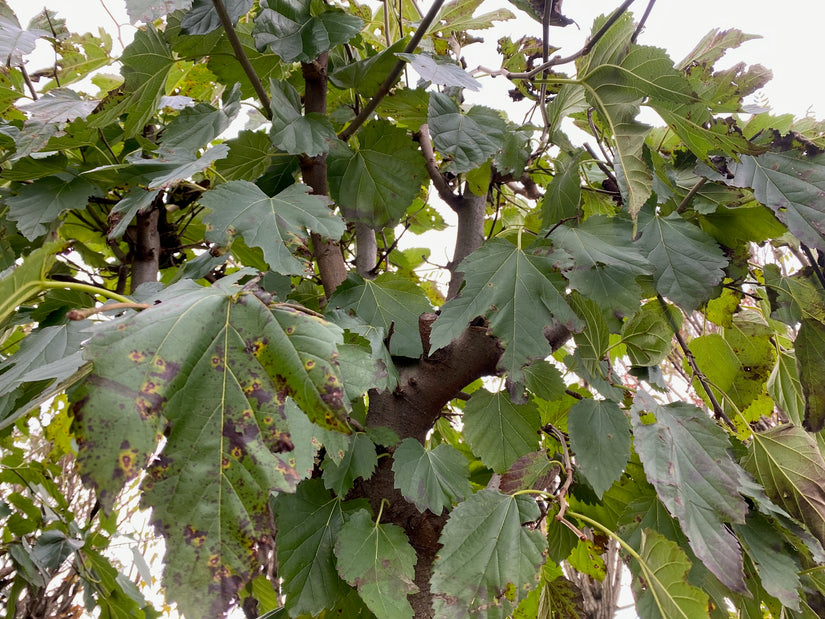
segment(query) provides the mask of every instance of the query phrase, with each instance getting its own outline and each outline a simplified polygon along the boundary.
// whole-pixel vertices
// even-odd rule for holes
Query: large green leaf
[[[639,311],[625,321],[622,327],[622,342],[626,347],[628,357],[633,365],[642,366],[654,366],[664,360],[671,352],[674,333],[674,326],[681,329],[682,315],[675,307],[668,305],[664,307],[659,302],[655,301],[643,305]]]
[[[753,438],[743,465],[764,487],[768,497],[790,514],[804,523],[810,531],[821,543],[825,543],[825,462],[814,438],[800,427],[790,424],[785,424],[764,432],[753,433]]]
[[[654,278],[658,292],[689,312],[713,296],[713,288],[721,283],[728,260],[714,240],[699,228],[686,221],[675,212],[665,217],[655,215],[651,217],[641,213],[639,223],[640,237],[637,243],[655,267]]]
[[[418,194],[427,177],[423,156],[406,132],[385,121],[379,120],[366,124],[358,134],[358,140],[348,147],[342,143],[336,144],[329,154],[328,163],[330,194],[341,208],[347,219],[364,223],[376,229],[395,223],[403,216]]]
[[[35,101],[18,107],[26,111],[31,119],[45,123],[52,123],[57,124],[69,122],[79,118],[85,119],[97,107],[98,102],[91,100],[84,100],[73,90],[66,88],[58,88],[50,91]]]
[[[484,244],[461,264],[467,282],[458,296],[445,304],[431,334],[432,350],[443,347],[460,334],[474,318],[482,316],[488,320],[491,333],[500,339],[505,349],[499,363],[515,381],[521,381],[522,367],[531,361],[544,358],[550,354],[550,347],[544,336],[544,328],[560,323],[574,332],[581,327],[581,321],[570,308],[557,288],[560,283],[553,269],[551,258],[526,253],[505,240],[494,239]]]
[[[540,512],[534,500],[522,495],[516,497],[485,489],[459,504],[451,513],[439,540],[442,546],[434,563],[431,590],[435,598],[434,607],[438,617],[478,616],[490,619],[504,619],[538,582],[547,543],[542,532],[522,526],[539,518]]]
[[[538,435],[541,425],[541,419],[537,407],[531,402],[521,405],[513,404],[506,392],[491,393],[484,389],[476,390],[465,405],[463,418],[464,436],[468,444],[483,463],[499,473],[503,472],[519,458],[538,449]]]
[[[743,523],[747,512],[747,505],[739,492],[741,479],[744,473],[729,453],[730,444],[723,430],[702,410],[684,402],[661,406],[643,392],[637,392],[631,417],[634,437],[634,446],[643,464],[646,475],[670,513],[678,519],[690,542],[691,549],[716,577],[731,590],[743,592],[745,588],[741,550],[725,523]]]
[[[573,258],[573,265],[563,270],[572,287],[604,307],[620,308],[629,313],[637,310],[642,289],[636,281],[638,277],[653,274],[654,267],[642,252],[641,248],[631,242],[633,232],[631,222],[622,219],[591,215],[582,225],[575,227],[564,225],[558,226],[552,233],[550,237],[554,244],[569,253]]]
[[[795,151],[765,153],[757,157],[743,156],[739,163],[732,162],[728,167],[734,177],[726,183],[739,187],[749,187],[753,189],[755,198],[773,210],[777,218],[787,226],[790,232],[802,242],[820,250],[825,250],[825,161],[825,155],[808,156]]]
[[[402,276],[387,272],[372,280],[366,280],[352,273],[339,287],[329,301],[329,307],[336,307],[352,312],[371,326],[381,328],[388,334],[392,327],[392,335],[389,340],[388,346],[393,355],[417,358],[422,355],[422,345],[419,330],[419,317],[422,313],[431,312],[432,308],[423,290],[410,280]]]
[[[546,191],[541,203],[542,221],[542,231],[549,231],[563,220],[578,216],[582,193],[581,188],[580,165],[583,155],[572,157],[561,154],[555,163],[555,174],[552,181]]]
[[[410,438],[404,440],[396,449],[393,455],[393,468],[395,485],[407,500],[414,503],[421,513],[427,509],[439,516],[445,508],[449,510],[452,504],[460,501],[472,494],[472,488],[469,481],[469,472],[467,460],[460,452],[450,445],[443,443],[430,450],[425,449],[417,440]]]
[[[217,109],[207,103],[199,103],[180,112],[164,130],[160,144],[165,148],[175,149],[195,150],[203,148],[228,128],[240,110],[240,87],[236,84],[223,95],[223,108]]]
[[[445,94],[434,92],[430,94],[428,117],[429,128],[435,148],[441,155],[453,159],[449,169],[456,173],[468,172],[480,166],[499,150],[501,143],[490,134],[490,127],[482,125],[462,111],[454,100]]]
[[[277,528],[276,544],[279,566],[279,573],[284,580],[283,590],[286,596],[286,606],[293,617],[304,613],[316,615],[326,608],[332,608],[346,593],[349,588],[338,575],[333,548],[344,521],[345,516],[365,507],[364,500],[343,502],[329,493],[318,478],[301,483],[294,495],[280,494],[274,502],[275,521]]]
[[[398,61],[396,54],[404,49],[408,41],[405,37],[378,53],[358,61],[336,68],[329,76],[330,82],[337,87],[343,89],[351,88],[366,96],[372,96]]]
[[[314,113],[302,114],[300,97],[295,89],[287,82],[277,82],[271,79],[270,86],[272,121],[270,137],[274,145],[288,154],[313,157],[326,153],[333,141],[337,141],[337,136],[330,120],[325,115]]]
[[[9,207],[7,218],[16,222],[18,230],[29,240],[33,240],[47,232],[47,226],[66,212],[74,209],[85,210],[89,197],[99,194],[97,189],[83,178],[65,173],[55,176],[49,176],[19,187],[17,194],[9,197],[5,200]]]
[[[244,130],[239,132],[237,136],[225,142],[229,147],[229,152],[227,156],[216,163],[216,170],[226,181],[237,180],[254,180],[262,176],[267,170],[272,160],[276,155],[276,151],[267,133]]]
[[[630,425],[624,412],[614,402],[607,400],[598,401],[589,399],[579,400],[571,409],[569,414],[568,427],[572,449],[576,456],[576,463],[599,497],[620,477],[630,457]]]
[[[328,9],[318,15],[311,15],[309,0],[265,0],[260,3],[262,9],[255,20],[254,36],[257,47],[261,49],[268,47],[286,62],[310,62],[320,54],[348,41],[360,31],[364,25],[361,19],[337,9]]]
[[[207,238],[224,244],[236,234],[242,235],[247,245],[261,248],[271,269],[284,274],[303,273],[303,266],[292,254],[286,244],[292,237],[303,237],[303,227],[335,239],[340,238],[345,228],[343,221],[329,209],[324,198],[309,194],[309,188],[302,184],[294,184],[273,197],[268,197],[257,185],[241,180],[225,183],[203,194],[200,199],[201,204],[213,211],[203,219],[208,227]]]
[[[642,570],[646,587],[642,589],[636,581],[634,588],[638,612],[641,619],[698,619],[702,617],[709,617],[707,594],[700,589],[688,583],[686,579],[687,572],[691,569],[691,564],[684,552],[678,545],[652,530],[644,530],[642,534],[642,543],[639,555],[639,564]]]
[[[417,556],[402,528],[396,525],[375,523],[366,510],[359,510],[353,514],[340,530],[334,549],[337,560],[337,569],[342,578],[357,589],[363,600],[378,619],[411,619],[414,615],[412,607],[407,599],[407,595],[418,592],[418,588],[413,582]]]
[[[125,97],[89,119],[92,126],[99,127],[115,121],[122,114],[128,114],[124,124],[124,131],[127,136],[133,136],[140,133],[158,108],[161,96],[165,94],[164,88],[167,77],[175,62],[172,50],[160,32],[151,25],[136,32],[133,42],[127,46],[121,58]]]

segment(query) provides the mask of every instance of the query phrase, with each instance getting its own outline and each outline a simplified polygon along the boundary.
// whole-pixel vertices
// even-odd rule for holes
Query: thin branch
[[[424,123],[420,128],[416,137],[420,145],[425,161],[426,168],[432,182],[442,200],[455,211],[460,207],[462,202],[461,197],[453,193],[452,189],[447,183],[444,177],[441,173],[435,160],[435,155],[429,132],[428,124]]]
[[[124,302],[116,302],[94,307],[70,310],[67,314],[68,319],[74,321],[78,321],[86,319],[96,314],[108,311],[130,309],[140,310],[147,309],[153,305],[148,303]]]
[[[815,273],[821,285],[825,288],[825,276],[820,268],[818,263],[808,246],[804,244],[801,244],[801,248],[805,255],[811,267]]]
[[[359,114],[338,136],[342,141],[346,141],[356,133],[369,118],[383,99],[387,95],[406,66],[406,61],[399,60],[379,87],[376,93],[364,107]],[[416,48],[437,16],[445,0],[435,0],[429,11],[421,21],[417,30],[405,48],[403,53],[412,53]],[[216,3],[221,0],[212,0]]]
[[[222,0],[212,0],[215,9],[218,15],[235,54],[236,58],[242,67],[246,75],[250,81],[263,108],[262,112],[268,120],[272,120],[271,104],[268,94],[250,61],[235,30],[230,16]]]
[[[33,100],[38,100],[38,95],[33,84],[29,75],[22,61],[18,68],[19,68],[23,76],[25,82],[31,94]]]
[[[722,419],[734,432],[738,431],[735,425],[724,411],[713,393],[707,379],[698,366],[692,353],[688,347],[669,311],[663,298],[658,295],[658,300],[680,346],[685,357],[692,369],[694,374],[701,384],[709,399],[715,415],[717,418]]]
[[[593,116],[594,108],[588,107],[587,114],[588,123],[594,136],[597,140],[597,144],[605,160],[610,167],[614,166],[612,159],[613,159],[606,150],[603,141],[603,135],[601,135],[596,126]]]
[[[636,43],[638,37],[643,29],[646,22],[652,10],[656,0],[649,0],[648,4],[631,38],[631,43]]]
[[[689,191],[685,196],[678,206],[676,212],[680,214],[684,212],[690,204],[693,198],[707,181],[707,178],[702,177],[697,182]]]
[[[588,154],[592,157],[596,164],[603,173],[610,179],[614,182],[618,182],[612,170],[608,166],[608,165],[601,161],[598,156],[592,148],[588,143],[584,143],[583,146],[587,150]]]

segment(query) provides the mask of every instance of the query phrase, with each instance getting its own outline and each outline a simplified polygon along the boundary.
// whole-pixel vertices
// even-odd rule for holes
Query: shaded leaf
[[[600,499],[604,493],[614,482],[620,478],[630,457],[630,425],[624,412],[614,402],[585,399],[576,403],[569,412],[568,428],[572,449],[576,456],[576,463]]]
[[[347,219],[364,223],[376,229],[392,224],[401,218],[418,194],[427,176],[423,156],[406,132],[386,121],[378,120],[367,124],[359,131],[357,144],[352,149],[341,143],[335,145],[328,156],[328,166],[330,194],[342,210]]]
[[[439,539],[442,546],[434,562],[431,589],[435,598],[434,606],[437,616],[474,616],[480,613],[491,619],[506,617],[529,591],[538,584],[546,543],[542,532],[521,526],[538,518],[541,514],[534,500],[523,495],[514,497],[484,489],[459,504],[451,513]]]
[[[428,117],[429,127],[435,148],[441,155],[452,159],[451,170],[456,173],[468,172],[480,166],[499,150],[501,143],[490,136],[488,128],[480,125],[474,119],[463,113],[456,102],[445,94],[434,92],[430,94]]]
[[[664,309],[660,303],[654,301],[643,305],[641,309],[625,321],[622,327],[622,342],[626,347],[627,353],[631,363],[636,366],[655,366],[663,360],[671,353],[674,327],[681,328],[682,314],[674,307],[668,304]],[[670,321],[665,313],[670,314]]]
[[[358,433],[351,436],[349,445],[340,461],[336,461],[329,458],[325,459],[322,465],[324,485],[339,496],[344,497],[353,486],[356,479],[361,478],[366,480],[371,477],[377,464],[377,457],[374,443],[364,433]]]
[[[134,24],[140,21],[147,23],[152,23],[156,18],[162,17],[179,9],[187,9],[192,5],[192,0],[126,0],[126,9],[130,19],[130,23]]]
[[[728,260],[714,240],[699,228],[684,220],[676,212],[664,217],[657,215],[650,217],[642,213],[639,220],[640,237],[637,242],[649,261],[656,267],[654,278],[658,292],[689,312],[713,296],[713,288],[721,283]]]
[[[73,209],[84,210],[90,197],[99,193],[97,189],[83,178],[66,174],[38,179],[32,183],[20,186],[17,194],[6,198],[9,209],[7,217],[17,223],[17,228],[27,239],[32,240],[45,234],[48,229],[45,224],[50,224],[66,212]]]
[[[550,258],[526,253],[504,240],[494,239],[488,242],[461,263],[467,283],[458,296],[445,304],[432,332],[431,341],[433,350],[443,347],[459,335],[474,318],[481,315],[488,320],[490,332],[501,340],[505,350],[499,362],[513,381],[521,381],[523,366],[534,360],[546,357],[551,351],[544,334],[544,327],[562,324],[572,331],[579,329],[582,323],[568,305],[556,286],[557,281]]]
[[[182,110],[164,130],[161,141],[162,147],[170,149],[195,150],[202,148],[216,138],[228,128],[237,115],[240,109],[240,87],[236,84],[224,94],[222,109],[216,109],[212,106],[205,103],[198,103],[194,106]]]
[[[256,180],[265,173],[276,153],[272,142],[267,134],[262,132],[245,131],[238,132],[238,136],[223,143],[229,146],[229,152],[226,157],[216,162],[215,169],[226,181],[239,180]]]
[[[413,618],[414,612],[406,596],[419,591],[413,581],[417,556],[402,528],[393,524],[374,523],[367,510],[359,510],[351,515],[340,531],[334,549],[339,574],[351,585],[356,587],[361,597],[378,619]]]
[[[390,272],[379,275],[375,280],[366,280],[355,274],[350,274],[329,300],[329,307],[337,307],[354,313],[368,324],[382,329],[386,335],[392,327],[392,335],[389,341],[389,347],[392,354],[406,357],[417,358],[422,355],[422,346],[419,331],[419,317],[422,313],[431,312],[432,308],[425,294],[416,284],[405,277]]]
[[[733,591],[743,592],[745,587],[741,552],[735,538],[724,523],[743,523],[747,512],[747,505],[739,492],[742,470],[729,454],[730,444],[723,430],[702,410],[683,402],[661,406],[643,392],[637,392],[631,416],[635,448],[642,462],[647,477],[668,510],[679,522],[690,542],[690,546],[696,555],[720,581]]]
[[[504,494],[514,494],[523,489],[550,490],[557,484],[557,477],[561,470],[559,464],[551,460],[545,451],[537,451],[526,454],[518,459],[501,477],[499,488]]]
[[[457,503],[472,494],[472,488],[469,481],[469,472],[467,460],[462,454],[450,445],[443,443],[430,450],[425,449],[416,439],[408,438],[401,442],[393,455],[393,469],[396,487],[407,500],[415,504],[419,511],[430,510],[433,514],[440,515],[445,508],[449,510],[453,503]]]
[[[211,0],[194,0],[192,7],[181,19],[181,29],[189,35],[200,35],[209,33],[221,26],[221,21]],[[253,0],[222,0],[233,25],[252,8]]]
[[[337,141],[337,136],[329,119],[325,115],[314,113],[302,114],[300,98],[297,92],[288,82],[278,82],[270,80],[271,109],[273,116],[270,137],[274,145],[288,154],[314,157],[327,152],[330,146],[330,142]]]
[[[549,401],[560,399],[564,394],[566,386],[559,370],[549,362],[541,360],[531,364],[524,368],[526,383],[527,388],[535,395],[540,398]]]
[[[803,318],[794,345],[799,379],[805,399],[805,405],[803,425],[809,432],[819,432],[825,425],[825,384],[822,379],[825,374],[825,324],[817,320]]]
[[[514,405],[506,392],[490,393],[482,388],[473,393],[465,405],[463,419],[465,439],[475,453],[485,465],[500,473],[504,471],[520,457],[537,449],[541,419],[537,408],[532,402],[522,405]]]
[[[4,324],[15,311],[17,307],[41,292],[45,289],[43,283],[56,259],[55,255],[64,249],[61,244],[49,243],[33,251],[12,269],[3,272],[4,277],[0,281],[0,325]]]
[[[367,505],[365,501],[342,501],[325,490],[320,479],[302,482],[294,495],[280,494],[274,502],[275,521],[277,526],[276,544],[279,563],[279,570],[284,580],[283,588],[286,598],[286,605],[293,617],[305,612],[315,616],[326,608],[331,608],[345,595],[349,588],[338,575],[333,548],[344,521],[344,517]]]
[[[801,426],[804,414],[806,400],[798,372],[795,353],[781,349],[777,351],[777,359],[776,364],[767,383],[767,391],[778,407],[786,414],[788,419],[792,424]]]
[[[373,95],[393,68],[397,62],[396,53],[402,51],[408,42],[406,38],[401,38],[389,47],[369,57],[336,68],[329,76],[330,82],[339,88],[344,89],[351,88],[369,96]]]
[[[825,543],[825,462],[813,437],[797,426],[785,424],[764,432],[754,433],[747,455],[742,464],[762,485],[769,498],[793,516],[803,522],[820,543]]]
[[[302,184],[294,184],[271,198],[255,185],[247,181],[240,180],[225,183],[203,194],[199,202],[212,211],[204,220],[208,227],[207,238],[223,244],[235,234],[240,234],[248,245],[261,248],[271,269],[284,274],[302,273],[304,267],[292,254],[286,244],[291,236],[303,236],[303,227],[332,238],[339,238],[344,230],[343,221],[328,208],[324,198],[309,194],[310,189]]]

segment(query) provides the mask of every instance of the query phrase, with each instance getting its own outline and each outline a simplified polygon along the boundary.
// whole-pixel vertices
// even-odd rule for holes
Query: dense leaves
[[[650,34],[623,5],[584,28],[587,2],[577,8],[579,46],[556,50],[552,30],[573,25],[557,2],[512,1],[543,26],[514,41],[494,31],[510,10],[481,11],[482,0],[376,3],[304,0],[130,0],[105,3],[114,16],[135,26],[117,35],[70,32],[61,13],[44,8],[25,28],[6,2],[0,1],[0,510],[0,600],[8,617],[156,617],[174,605],[184,617],[457,617],[613,616],[619,589],[632,588],[639,617],[816,616],[825,564],[825,257],[825,124],[745,106],[771,73],[761,66],[716,66],[726,52],[754,36],[712,29],[680,63],[645,42]],[[134,563],[141,579],[129,579],[123,563]]]

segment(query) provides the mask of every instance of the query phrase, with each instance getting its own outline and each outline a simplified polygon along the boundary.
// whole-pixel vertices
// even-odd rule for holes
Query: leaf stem
[[[263,107],[262,113],[268,120],[272,120],[272,113],[270,99],[257,73],[251,63],[236,32],[229,14],[222,0],[211,0],[223,26],[237,59],[251,83],[255,92]]]
[[[615,540],[622,548],[626,552],[633,558],[641,564],[644,564],[641,556],[632,547],[613,531],[603,525],[599,522],[587,516],[570,510],[567,515],[582,521],[591,526],[598,529],[609,537]]]
[[[70,282],[47,280],[42,280],[37,283],[43,290],[56,289],[67,289],[85,292],[95,296],[99,295],[123,303],[133,305],[135,303],[132,299],[110,290],[78,282]]]
[[[358,115],[338,136],[342,141],[346,141],[356,133],[369,118],[392,87],[406,66],[406,61],[399,60],[379,87],[376,93],[364,107]],[[421,41],[442,7],[444,0],[435,0],[431,8],[421,21],[417,30],[405,48],[403,53],[412,53]],[[216,3],[221,0],[212,0]]]

